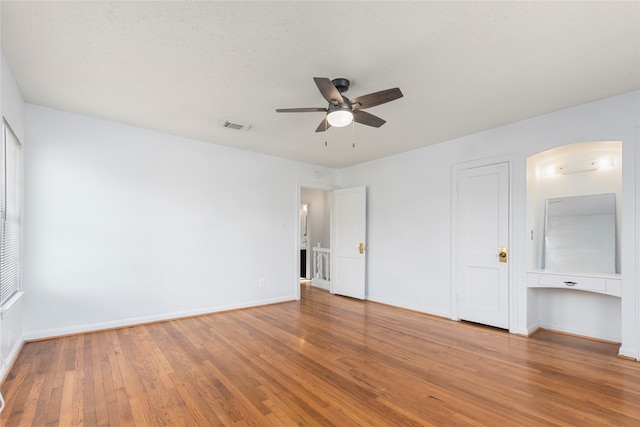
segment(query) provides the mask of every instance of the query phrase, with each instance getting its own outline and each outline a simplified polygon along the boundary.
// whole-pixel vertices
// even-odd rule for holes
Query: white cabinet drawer
[[[539,287],[569,288],[589,291],[602,292],[606,292],[607,288],[607,280],[604,278],[590,277],[566,275],[546,274],[539,274]]]
[[[597,275],[593,276],[551,273],[540,271],[527,272],[527,288],[561,288],[600,293],[618,297],[621,297],[621,280],[620,275]]]

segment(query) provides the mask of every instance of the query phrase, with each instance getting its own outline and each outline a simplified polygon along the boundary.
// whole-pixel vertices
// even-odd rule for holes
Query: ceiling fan
[[[338,78],[331,80],[327,78],[315,77],[313,78],[321,94],[329,103],[328,108],[296,108],[276,109],[276,112],[325,112],[326,116],[317,128],[315,132],[322,132],[331,127],[343,127],[348,125],[353,121],[369,126],[378,127],[382,126],[386,121],[376,116],[362,110],[401,98],[403,95],[399,88],[393,88],[357,97],[351,100],[342,94],[348,90],[350,83],[349,79],[343,78]]]

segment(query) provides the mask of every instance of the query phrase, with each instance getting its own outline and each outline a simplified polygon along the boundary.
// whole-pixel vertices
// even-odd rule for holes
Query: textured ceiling
[[[2,47],[27,102],[116,121],[190,138],[338,168],[421,147],[572,106],[640,89],[640,2],[354,2],[23,2],[1,1]],[[312,77],[349,77],[354,82],[346,95],[352,97],[397,86],[404,92],[404,98],[366,110],[387,120],[385,125],[377,129],[361,125],[315,133],[324,113],[278,114],[276,108],[327,106],[314,84]],[[236,131],[220,126],[224,118],[252,125],[249,131]]]

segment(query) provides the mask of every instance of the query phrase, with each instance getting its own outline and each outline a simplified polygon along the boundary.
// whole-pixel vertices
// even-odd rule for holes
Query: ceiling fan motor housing
[[[337,110],[346,110],[351,111],[352,109],[350,102],[350,101],[347,97],[343,95],[342,98],[343,98],[343,102],[334,104],[330,102],[328,107],[327,110],[329,112]]]
[[[345,78],[336,78],[331,81],[331,82],[336,88],[340,93],[346,92],[349,88],[350,84],[349,80]]]

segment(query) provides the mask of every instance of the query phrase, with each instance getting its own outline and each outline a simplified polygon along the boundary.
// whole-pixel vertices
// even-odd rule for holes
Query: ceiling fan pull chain
[[[356,121],[352,122],[352,148],[355,148],[356,144],[355,143],[355,122]]]
[[[326,136],[326,132],[328,129],[328,122],[325,118],[324,122],[325,126],[325,134]],[[325,147],[329,146],[327,145],[327,141],[325,138]]]

